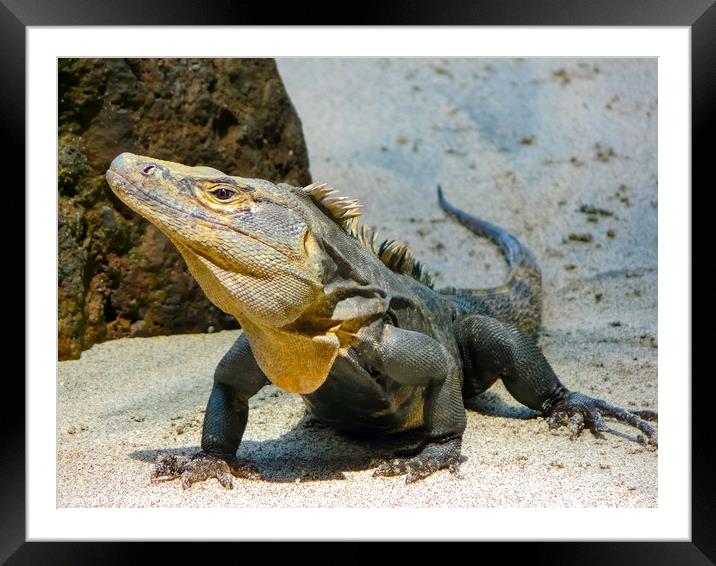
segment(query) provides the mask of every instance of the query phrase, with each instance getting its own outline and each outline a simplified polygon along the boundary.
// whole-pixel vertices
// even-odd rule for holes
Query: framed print
[[[713,469],[707,387],[691,374],[691,252],[691,173],[702,171],[714,87],[710,71],[716,13],[710,2],[660,2],[648,11],[630,1],[597,10],[588,4],[474,7],[383,6],[364,27],[282,21],[288,16],[187,2],[151,2],[118,12],[107,4],[3,2],[0,6],[3,125],[14,186],[25,185],[23,213],[9,203],[10,218],[26,236],[26,390],[14,379],[7,397],[27,403],[5,426],[0,558],[16,564],[54,559],[69,563],[88,555],[132,554],[119,540],[411,541],[525,541],[505,551],[549,562],[707,563],[714,558]],[[461,310],[477,296],[476,317],[500,314],[511,284],[533,305],[526,262],[533,254],[544,301],[540,347],[569,393],[554,398],[511,378],[509,363],[489,347],[474,358],[496,355],[498,384],[489,391],[462,378],[456,390],[468,409],[455,454],[420,476],[418,459],[390,460],[390,444],[377,449],[323,423],[362,422],[360,403],[326,409],[314,394],[375,321],[405,331],[443,325],[403,316],[414,282],[383,303],[359,266],[365,260],[452,296]],[[211,237],[197,237],[200,255],[171,228],[126,200],[111,174],[141,160],[140,180],[162,170],[163,179],[194,179],[184,191],[223,219],[224,201],[254,219],[281,181],[331,220],[326,229],[362,242],[361,252],[348,262],[309,221],[299,249],[321,251],[340,273],[340,285],[360,278],[361,293],[334,300],[331,317],[291,314],[301,295],[293,278],[242,286],[273,298],[234,309],[206,278]],[[267,386],[249,404],[253,415],[239,427],[240,456],[262,482],[215,471],[190,474],[202,457],[218,393],[211,390],[211,370],[240,336]],[[396,427],[426,430],[448,413],[426,408],[446,401],[421,382],[420,401]],[[395,353],[383,354],[390,363],[360,353],[351,376],[403,375],[389,364],[399,358],[413,380],[422,369]],[[275,349],[289,339],[266,330],[272,318],[285,317],[293,339],[320,319],[321,339]],[[453,208],[488,219],[518,237],[482,227],[508,260],[459,224],[481,222]],[[554,409],[569,397],[625,422],[600,422],[599,413]],[[438,358],[453,346],[432,346],[437,334],[411,351]],[[292,224],[286,218],[251,242],[275,241]],[[456,372],[466,372],[464,338],[454,338]],[[15,244],[7,249],[7,266],[25,265]],[[326,369],[299,377],[309,358]],[[450,376],[450,356],[430,370]],[[524,366],[541,367],[541,354],[531,354]],[[315,281],[291,263],[301,281]],[[490,334],[480,325],[475,343]],[[379,240],[359,221],[376,226]],[[552,388],[557,377],[538,377]]]

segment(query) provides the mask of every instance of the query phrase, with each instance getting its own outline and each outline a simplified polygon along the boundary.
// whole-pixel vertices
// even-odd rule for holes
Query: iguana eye
[[[237,193],[229,188],[221,187],[209,192],[213,195],[218,199],[224,201],[230,199]]]

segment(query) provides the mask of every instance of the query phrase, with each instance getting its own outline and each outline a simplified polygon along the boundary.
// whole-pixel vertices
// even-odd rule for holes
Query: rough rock
[[[58,277],[59,359],[75,358],[92,344],[121,337],[203,332],[237,327],[236,321],[212,305],[192,278],[174,246],[157,230],[129,209],[112,194],[103,177],[110,162],[119,152],[128,151],[192,165],[207,165],[234,174],[296,184],[309,184],[308,159],[300,123],[272,59],[60,59],[58,63],[59,94],[58,205]]]

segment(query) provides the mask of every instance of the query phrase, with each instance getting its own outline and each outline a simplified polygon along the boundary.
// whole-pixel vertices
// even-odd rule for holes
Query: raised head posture
[[[248,400],[268,382],[301,395],[313,417],[346,432],[389,434],[416,429],[422,440],[411,455],[386,462],[376,469],[375,476],[405,475],[410,483],[442,469],[457,470],[466,418],[463,400],[484,391],[500,378],[517,401],[549,416],[550,427],[571,424],[576,437],[583,428],[605,430],[604,415],[632,424],[644,434],[639,440],[656,445],[656,431],[637,414],[567,389],[559,380],[533,340],[540,321],[541,274],[533,256],[518,240],[503,230],[452,207],[438,190],[440,206],[476,233],[489,238],[502,249],[511,271],[504,285],[490,289],[433,289],[430,276],[407,247],[394,241],[380,241],[372,228],[358,223],[361,205],[322,183],[301,187],[227,175],[209,167],[193,167],[125,153],[113,160],[106,179],[119,199],[159,228],[177,246],[194,277],[212,302],[238,319],[244,331],[218,365],[204,420],[201,451],[191,459],[161,456],[153,477],[181,477],[183,486],[215,476],[226,488],[232,485],[232,475],[256,477],[256,469],[235,457],[249,416]]]

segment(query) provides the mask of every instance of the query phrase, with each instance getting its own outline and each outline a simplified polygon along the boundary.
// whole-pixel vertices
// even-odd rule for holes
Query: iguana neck
[[[322,293],[291,323],[280,327],[258,323],[249,317],[244,318],[240,312],[237,317],[246,334],[258,364],[272,383],[288,391],[305,394],[316,390],[326,379],[339,352],[355,343],[359,330],[371,321],[384,315],[388,308],[389,298],[383,287],[377,282],[368,282],[372,278],[364,270],[360,277],[354,268],[346,269],[348,264],[334,261],[324,276],[330,275],[328,282],[323,285]]]
[[[364,268],[362,276],[333,250],[322,264],[322,277],[327,281],[318,286],[309,303],[292,303],[282,310],[286,316],[273,318],[256,316],[256,308],[248,308],[244,292],[239,300],[233,294],[242,276],[203,258],[179,242],[175,242],[193,275],[212,302],[237,318],[247,337],[253,353],[259,366],[273,384],[287,391],[304,394],[314,391],[325,381],[340,349],[349,347],[361,326],[368,320],[382,315],[387,308],[386,294],[379,285],[369,285]],[[263,288],[264,295],[274,292],[277,300],[281,300],[281,289]],[[258,292],[251,297],[260,297]]]

